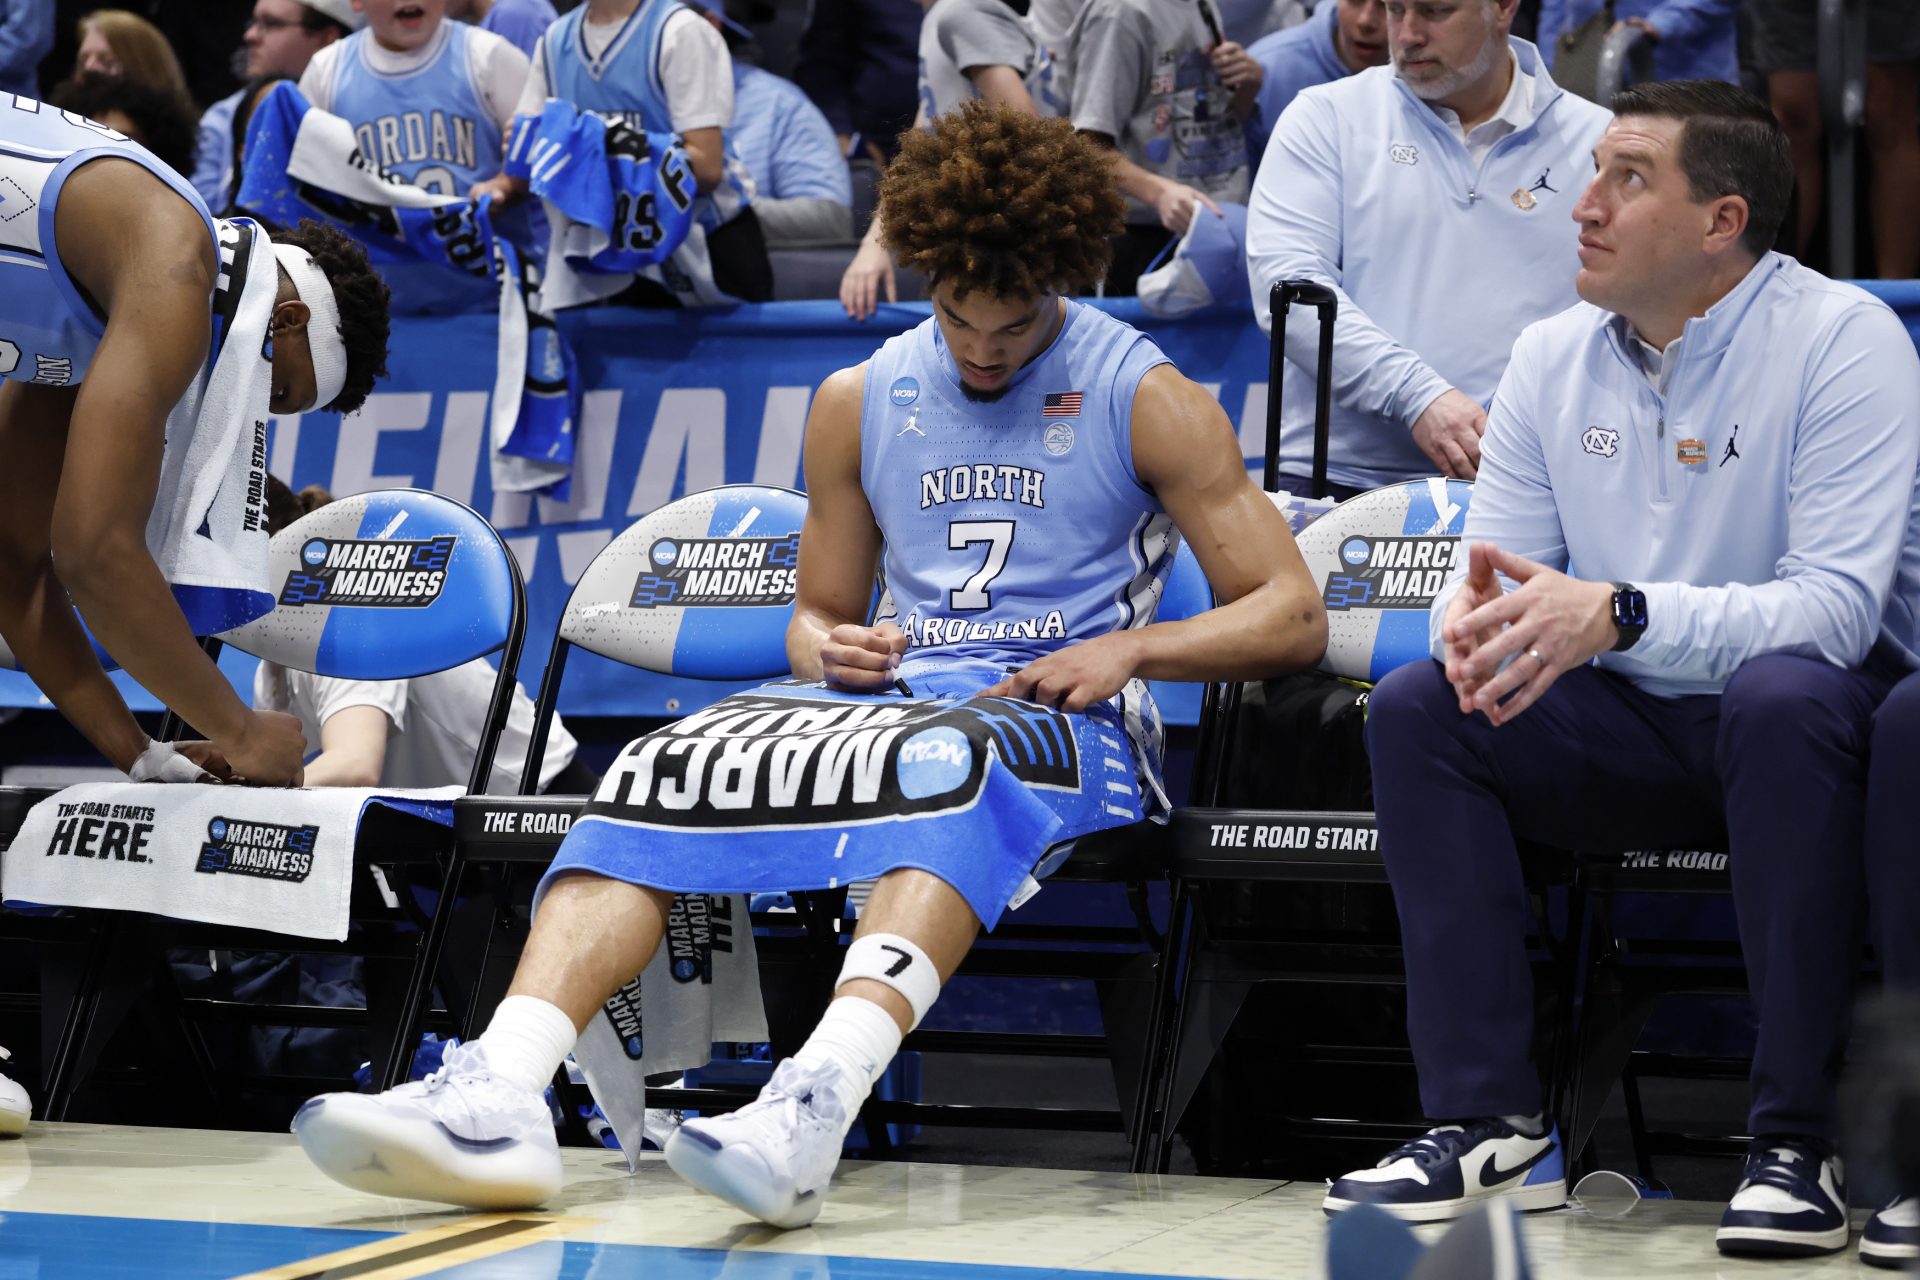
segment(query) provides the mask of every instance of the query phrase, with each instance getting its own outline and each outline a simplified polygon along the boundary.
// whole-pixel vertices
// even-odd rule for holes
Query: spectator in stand
[[[730,20],[720,8],[709,8],[706,17],[726,41],[732,61],[734,92],[733,122],[727,136],[754,183],[753,208],[769,248],[844,242],[852,236],[852,191],[849,170],[828,120],[798,86],[742,59],[752,37],[750,30]]]
[[[502,36],[531,58],[544,31],[560,16],[550,0],[448,0],[448,16]]]
[[[50,0],[0,0],[0,90],[31,97],[38,97],[38,66],[54,43],[54,11]]]
[[[195,121],[192,113],[171,94],[121,76],[89,75],[58,87],[49,98],[50,104],[90,119],[128,136],[185,178],[192,171],[195,145]]]
[[[163,34],[145,19],[126,10],[102,9],[83,17],[78,24],[79,47],[74,68],[74,79],[95,75],[119,76],[171,94],[190,107],[193,103],[180,63]]]
[[[1330,476],[1335,497],[1435,472],[1470,480],[1476,473],[1487,408],[1520,330],[1577,302],[1568,260],[1578,246],[1569,216],[1610,113],[1555,86],[1533,45],[1508,35],[1519,1],[1394,5],[1387,12],[1392,64],[1303,91],[1278,121],[1249,206],[1247,245],[1255,318],[1267,328],[1271,287],[1277,280],[1305,278],[1330,286],[1339,296],[1333,371]],[[1311,448],[1318,327],[1311,315],[1289,326],[1281,442],[1282,486],[1304,494]],[[1463,323],[1463,299],[1471,299],[1472,323]]]
[[[895,148],[895,137],[915,119],[914,90],[922,8],[905,0],[817,0],[801,40],[794,78],[830,121],[845,155],[863,154],[882,165]]]
[[[243,35],[246,78],[253,83],[265,78],[299,78],[316,53],[362,27],[366,18],[355,10],[351,0],[254,0],[252,15]],[[250,85],[210,106],[200,120],[193,184],[212,211],[225,210],[232,200],[236,168],[231,164],[234,151],[233,123],[237,107]]]
[[[760,221],[747,195],[746,169],[731,152],[727,132],[734,119],[733,65],[726,42],[701,14],[719,4],[684,5],[677,0],[589,0],[550,27],[539,46],[517,113],[538,116],[549,96],[566,100],[582,111],[639,117],[639,126],[651,133],[677,134],[688,156],[698,195],[693,215],[704,236],[710,278],[684,290],[673,285],[660,267],[647,268],[616,300],[647,308],[705,304],[711,293],[742,301],[766,301],[772,298],[772,274]],[[527,182],[503,175],[483,188],[505,203],[522,198]]]
[[[1256,172],[1273,130],[1285,109],[1302,89],[1340,79],[1388,61],[1385,0],[1323,0],[1309,22],[1272,33],[1254,42],[1247,51],[1262,67],[1263,79],[1247,129],[1250,159]]]
[[[921,26],[919,56],[919,105],[913,127],[930,129],[934,120],[974,98],[1040,115],[1062,115],[1066,105],[1055,94],[1059,85],[1048,47],[1039,39],[1031,17],[1022,17],[1001,0],[922,0],[928,12]],[[869,222],[858,251],[843,276],[839,297],[851,318],[862,321],[874,312],[882,289],[890,303],[898,300],[894,266],[883,245],[878,216]]]
[[[418,186],[446,195],[465,195],[502,172],[506,132],[528,77],[529,59],[503,37],[446,19],[446,0],[354,0],[355,8],[367,17],[367,27],[314,53],[300,79],[299,88],[313,106],[343,117],[353,125],[363,155]]]
[[[1612,10],[1617,20],[1613,29],[1628,25],[1644,31],[1653,43],[1653,70],[1657,80],[1712,79],[1739,84],[1736,20],[1741,0],[1612,0]],[[1538,24],[1538,44],[1550,68],[1554,65],[1561,37],[1576,30],[1603,10],[1606,0],[1541,0]]]
[[[1869,157],[1869,205],[1878,276],[1884,279],[1906,279],[1920,272],[1920,129],[1915,123],[1920,96],[1920,5],[1913,0],[1868,0],[1864,129]],[[1794,221],[1795,254],[1804,256],[1819,221],[1824,203],[1823,130],[1818,77],[1813,63],[1817,44],[1816,0],[1752,0],[1753,59],[1766,76],[1769,101],[1791,144],[1798,193]]]
[[[1241,45],[1225,40],[1215,0],[1173,4],[1160,0],[1087,0],[1071,37],[1073,64],[1070,114],[1074,127],[1118,153],[1116,180],[1129,199],[1128,228],[1118,240],[1103,291],[1109,295],[1132,295],[1141,272],[1202,208],[1221,217],[1218,201],[1245,203],[1252,179],[1245,133],[1263,78],[1263,70]]]

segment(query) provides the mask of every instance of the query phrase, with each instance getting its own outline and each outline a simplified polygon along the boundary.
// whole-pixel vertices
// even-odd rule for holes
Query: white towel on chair
[[[214,317],[223,339],[202,374],[174,406],[167,419],[161,476],[147,530],[148,546],[167,581],[176,587],[258,595],[254,608],[225,614],[229,627],[271,607],[264,511],[267,424],[271,394],[271,364],[262,354],[278,289],[277,267],[266,232],[249,219],[216,222],[221,266],[214,299]]]
[[[451,800],[462,787],[415,791],[321,788],[294,791],[209,784],[97,783],[69,787],[35,806],[0,860],[0,895],[7,904],[126,910],[313,938],[343,939],[347,936],[356,832],[367,804],[386,799],[443,801],[451,822]]]
[[[678,895],[669,917],[665,940],[643,972],[605,1004],[580,1035],[573,1055],[620,1143],[631,1170],[638,1167],[645,1106],[645,1077],[695,1068],[708,1063],[714,1042],[763,1042],[768,1036],[753,935],[746,897],[737,895]]]

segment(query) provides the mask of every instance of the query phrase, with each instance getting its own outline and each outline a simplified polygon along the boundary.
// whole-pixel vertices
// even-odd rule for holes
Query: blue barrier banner
[[[566,502],[490,491],[485,434],[493,379],[494,318],[490,315],[394,319],[388,379],[350,419],[318,412],[273,420],[270,468],[296,488],[319,483],[339,497],[381,487],[421,486],[471,504],[493,521],[516,552],[527,581],[529,639],[520,677],[535,689],[567,594],[593,556],[632,521],[684,493],[730,482],[798,486],[804,422],[814,388],[833,370],[863,362],[887,338],[925,319],[927,304],[884,305],[867,323],[851,322],[835,301],[764,304],[696,314],[603,308],[562,313],[558,322],[577,352],[583,397],[572,495]],[[1236,425],[1249,466],[1259,465],[1268,392],[1266,339],[1245,311],[1235,308],[1165,322],[1146,317],[1132,299],[1097,304],[1150,334],[1182,371],[1214,393]],[[579,653],[570,662],[560,708],[569,715],[657,716],[681,715],[744,686],[651,675]],[[1920,282],[1862,283],[1894,305],[1920,343]],[[1162,708],[1171,723],[1192,723],[1198,714],[1197,686],[1162,686]],[[0,707],[45,705],[24,675],[0,671]],[[250,679],[251,663],[236,660],[230,672]],[[150,709],[153,700],[136,690],[133,705]]]

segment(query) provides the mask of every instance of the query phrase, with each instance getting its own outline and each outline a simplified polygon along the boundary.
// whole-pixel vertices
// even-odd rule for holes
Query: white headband
[[[306,250],[290,244],[274,244],[274,253],[279,266],[286,271],[298,295],[310,311],[307,334],[317,393],[315,409],[323,409],[339,397],[343,389],[347,370],[347,352],[342,336],[339,306],[330,282]]]

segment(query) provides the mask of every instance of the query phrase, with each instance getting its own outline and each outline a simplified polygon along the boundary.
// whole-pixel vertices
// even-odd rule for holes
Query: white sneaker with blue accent
[[[1733,1255],[1776,1256],[1812,1256],[1837,1252],[1847,1246],[1850,1236],[1844,1168],[1841,1160],[1791,1136],[1756,1138],[1741,1181],[1723,1217],[1715,1239],[1720,1252]]]
[[[562,1170],[551,1114],[542,1093],[521,1088],[493,1076],[479,1043],[448,1047],[438,1072],[379,1094],[333,1093],[310,1099],[294,1116],[291,1128],[308,1157],[323,1173],[348,1187],[375,1195],[425,1200],[483,1209],[514,1209],[538,1206],[559,1192]]]
[[[23,1134],[31,1118],[32,1108],[30,1097],[22,1086],[4,1075],[0,1075],[0,1135],[13,1136]],[[0,1049],[0,1060],[9,1059],[11,1055],[4,1049]]]
[[[1920,1197],[1907,1196],[1898,1198],[1871,1216],[1867,1222],[1860,1246],[1860,1257],[1863,1262],[1877,1267],[1896,1269],[1910,1265],[1920,1258]]]
[[[831,1063],[809,1068],[789,1059],[781,1063],[754,1103],[729,1114],[686,1120],[665,1143],[665,1158],[672,1169],[695,1186],[772,1225],[791,1229],[811,1223],[819,1213],[850,1122],[836,1090],[841,1074]]]
[[[1376,1167],[1352,1172],[1332,1183],[1322,1207],[1329,1214],[1369,1203],[1407,1222],[1449,1220],[1492,1198],[1505,1200],[1517,1211],[1556,1209],[1566,1202],[1564,1163],[1556,1129],[1530,1135],[1502,1119],[1492,1118],[1440,1126],[1389,1153]]]

